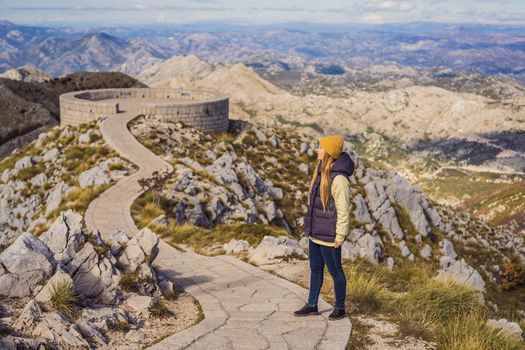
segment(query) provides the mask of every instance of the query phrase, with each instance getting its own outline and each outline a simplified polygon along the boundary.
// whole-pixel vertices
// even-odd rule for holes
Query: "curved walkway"
[[[351,331],[349,318],[337,321],[328,321],[327,317],[333,308],[322,300],[319,304],[321,315],[304,318],[295,318],[292,311],[302,306],[307,298],[307,290],[283,279],[229,256],[209,257],[187,252],[183,253],[161,241],[159,254],[155,261],[161,271],[198,300],[206,317],[200,323],[181,332],[168,337],[149,348],[154,349],[345,349]],[[153,171],[173,171],[172,166],[156,156],[136,140],[127,129],[127,123],[138,114],[138,102],[130,100],[120,104],[123,112],[102,122],[101,129],[105,141],[121,155],[139,166],[139,171],[123,179],[103,193],[90,204],[86,213],[86,223],[89,229],[97,228],[104,237],[114,229],[120,229],[132,236],[138,231],[130,215],[130,205],[142,192],[136,180],[151,175]]]

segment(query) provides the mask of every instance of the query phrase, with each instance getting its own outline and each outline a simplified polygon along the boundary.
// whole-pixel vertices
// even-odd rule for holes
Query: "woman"
[[[347,152],[342,152],[343,144],[343,138],[339,135],[326,136],[320,140],[320,147],[316,150],[318,155],[316,167],[311,180],[308,196],[309,205],[305,221],[305,230],[309,237],[309,249],[311,276],[308,302],[299,310],[294,312],[294,316],[303,316],[319,314],[317,304],[324,277],[324,268],[326,264],[334,282],[334,288],[336,301],[333,311],[329,316],[330,321],[345,318],[346,279],[341,262],[341,247],[349,230],[350,198],[349,176],[354,172],[354,163]]]

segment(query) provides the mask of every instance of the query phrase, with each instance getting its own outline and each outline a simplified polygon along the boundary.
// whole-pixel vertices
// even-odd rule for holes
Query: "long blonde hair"
[[[309,188],[308,195],[308,203],[310,203],[311,192],[318,174],[318,170],[321,165],[321,171],[320,194],[321,200],[323,207],[324,211],[328,205],[330,192],[330,187],[329,189],[330,181],[330,172],[335,159],[326,152],[325,151],[323,158],[318,160],[313,173]]]

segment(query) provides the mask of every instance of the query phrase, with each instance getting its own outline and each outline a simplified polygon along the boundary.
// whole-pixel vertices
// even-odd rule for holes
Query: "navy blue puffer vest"
[[[337,213],[334,200],[330,192],[329,203],[325,211],[323,209],[320,194],[321,166],[319,167],[315,181],[310,196],[310,202],[308,207],[308,211],[304,220],[305,232],[310,236],[317,239],[328,242],[334,242],[336,234]],[[331,188],[332,180],[338,175],[342,175],[348,178],[354,172],[354,163],[347,152],[343,152],[334,162],[330,174],[330,179],[329,188]]]

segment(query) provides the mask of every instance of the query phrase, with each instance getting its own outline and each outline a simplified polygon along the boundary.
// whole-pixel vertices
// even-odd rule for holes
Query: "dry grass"
[[[79,298],[75,291],[73,284],[69,281],[65,280],[56,283],[52,283],[51,288],[51,293],[50,302],[51,308],[61,313],[70,318],[72,318],[76,313],[78,309],[76,304],[77,304]]]

